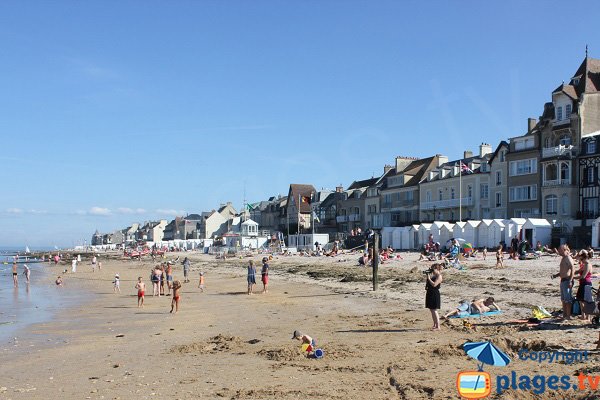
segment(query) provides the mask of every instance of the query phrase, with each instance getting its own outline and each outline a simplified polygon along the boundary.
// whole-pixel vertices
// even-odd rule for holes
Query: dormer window
[[[594,154],[596,151],[596,140],[591,140],[587,142],[587,150],[586,148],[587,154]]]
[[[572,106],[569,104],[568,103],[565,107],[565,119],[571,118],[570,117],[572,110]]]
[[[563,118],[562,110],[562,106],[560,106],[556,108],[556,119],[557,121],[561,121]]]

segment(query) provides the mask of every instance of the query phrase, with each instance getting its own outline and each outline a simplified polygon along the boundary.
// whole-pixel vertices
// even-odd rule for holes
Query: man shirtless
[[[138,281],[135,287],[138,291],[137,295],[138,299],[138,308],[143,307],[145,294],[145,284],[142,280],[142,277],[138,277]]]
[[[12,266],[13,283],[15,288],[18,287],[18,279],[17,264],[15,261]]]
[[[563,308],[563,320],[571,320],[571,307],[573,295],[572,293],[575,265],[570,253],[570,248],[564,244],[558,248],[558,253],[561,257],[560,270],[558,274],[552,275],[552,278],[561,277],[560,288],[561,300]]]

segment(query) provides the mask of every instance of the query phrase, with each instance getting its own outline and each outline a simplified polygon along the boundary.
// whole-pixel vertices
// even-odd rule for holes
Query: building
[[[312,185],[302,184],[290,184],[289,190],[286,203],[284,210],[285,212],[284,216],[286,224],[289,226],[289,232],[299,233],[299,232],[311,229],[312,215],[312,209],[311,205],[313,198],[317,191]]]
[[[338,210],[336,220],[338,228],[338,232],[347,232],[360,227],[363,231],[366,225],[365,205],[365,199],[367,196],[367,189],[378,181],[378,178],[364,179],[366,180],[355,181],[346,189],[343,196],[338,199],[337,210]]]
[[[440,166],[448,161],[447,157],[438,154],[432,157],[421,159],[406,157],[396,157],[394,168],[389,171],[386,175],[379,190],[380,194],[380,212],[372,215],[372,223],[374,227],[395,227],[408,226],[414,224],[418,224],[420,219],[420,184],[426,175],[432,170]]]
[[[582,226],[590,226],[590,222],[600,217],[599,199],[600,193],[600,133],[596,135],[582,138],[580,151],[578,161],[578,173],[581,178],[579,181],[579,198],[578,200],[580,212],[578,218],[582,220]]]
[[[465,151],[463,159],[447,162],[434,169],[430,170],[420,185],[420,221],[424,222],[443,221],[448,221],[452,222],[488,218],[490,214],[490,202],[489,195],[490,173],[489,160],[492,154],[490,144],[482,143],[479,147],[479,154],[475,157],[471,151]]]
[[[489,161],[490,171],[490,183],[489,187],[490,191],[490,213],[492,219],[506,219],[508,215],[508,210],[507,206],[508,200],[508,188],[507,183],[508,169],[508,165],[506,156],[509,150],[509,144],[505,141],[501,141],[494,152],[491,156]]]
[[[528,127],[528,131],[525,135],[514,137],[509,140],[509,151],[506,155],[506,160],[508,164],[508,168],[507,185],[508,189],[507,218],[539,218],[541,214],[539,160],[540,162],[540,132],[534,119],[529,119]]]

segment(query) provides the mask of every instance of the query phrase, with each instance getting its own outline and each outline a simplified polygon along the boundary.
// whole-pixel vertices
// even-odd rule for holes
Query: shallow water
[[[46,271],[47,263],[38,263],[28,264],[31,271],[31,284],[26,284],[23,265],[19,263],[18,270],[19,285],[16,289],[13,285],[12,270],[12,263],[3,264],[7,259],[0,259],[0,343],[12,340],[21,333],[27,333],[26,328],[32,324],[51,320],[55,313],[69,306],[80,299],[82,294],[78,291],[57,286],[53,284],[55,277],[50,275],[50,271]]]

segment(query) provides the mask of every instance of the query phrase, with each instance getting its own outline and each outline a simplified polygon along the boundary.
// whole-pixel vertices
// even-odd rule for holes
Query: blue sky
[[[599,13],[593,2],[370,1],[94,1],[34,2],[8,1],[0,3],[0,72],[0,136],[2,144],[0,178],[4,187],[0,202],[0,245],[72,245],[90,238],[95,229],[108,232],[136,222],[213,209],[230,200],[239,208],[245,195],[250,202],[287,192],[289,183],[307,183],[328,188],[377,175],[398,155],[425,157],[438,153],[454,158],[486,141],[493,144],[526,131],[526,118],[539,116],[553,89],[571,77],[583,59],[586,43],[592,57],[600,58],[600,31],[597,27]]]

